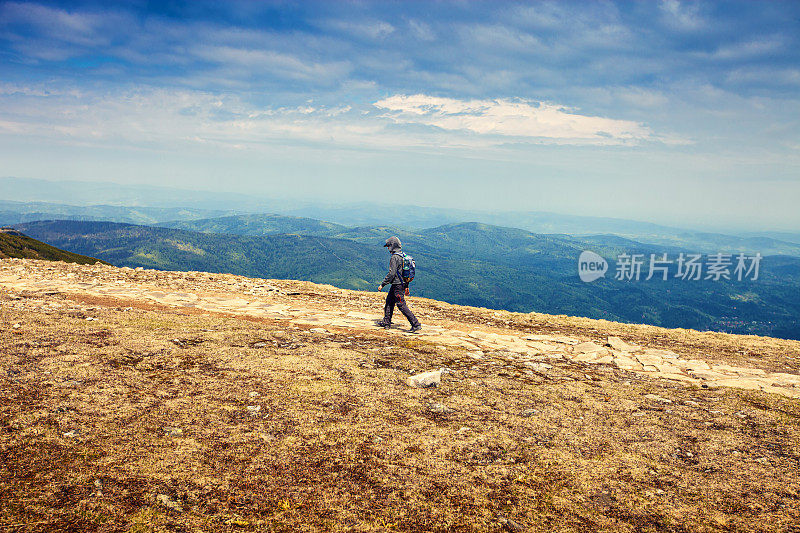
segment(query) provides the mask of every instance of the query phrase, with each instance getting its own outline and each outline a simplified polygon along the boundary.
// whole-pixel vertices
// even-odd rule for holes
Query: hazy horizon
[[[179,193],[189,192],[200,194],[223,194],[247,198],[250,202],[260,200],[276,202],[287,202],[276,208],[252,209],[236,208],[234,203],[220,201],[218,205],[209,205],[204,208],[225,211],[236,211],[257,214],[278,214],[302,207],[322,207],[337,209],[359,206],[389,207],[393,205],[400,205],[408,208],[429,209],[435,211],[457,212],[490,215],[534,214],[551,215],[558,217],[581,217],[631,222],[645,225],[650,224],[671,229],[700,232],[707,232],[736,235],[752,233],[790,233],[800,235],[798,228],[764,228],[743,230],[735,227],[674,225],[648,220],[620,217],[540,210],[511,210],[469,209],[417,204],[410,201],[399,204],[389,204],[379,199],[375,201],[355,200],[337,202],[311,199],[306,197],[274,196],[260,196],[223,190],[201,189],[185,189],[173,186],[117,184],[126,187],[158,190],[167,190]],[[162,199],[157,202],[105,201],[93,201],[87,197],[85,202],[56,201],[56,195],[49,199],[43,199],[34,195],[22,200],[7,198],[2,199],[9,202],[59,204],[78,206],[157,207],[191,207],[192,202],[168,201]],[[47,181],[53,183],[95,184],[106,186],[115,184],[107,181],[62,180],[58,181],[5,176],[0,178],[0,184],[4,179],[34,181]],[[480,222],[482,221],[463,218],[458,222]],[[498,226],[508,225],[497,221]],[[306,215],[293,215],[302,216],[315,217]]]

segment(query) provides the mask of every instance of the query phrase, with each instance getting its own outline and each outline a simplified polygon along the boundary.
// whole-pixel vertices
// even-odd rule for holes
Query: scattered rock
[[[260,341],[252,344],[251,347],[255,349],[258,349],[266,347],[268,345],[266,342]]]
[[[433,413],[441,414],[445,414],[453,412],[453,410],[445,405],[440,403],[433,402],[428,405],[428,410]]]
[[[248,394],[249,397],[252,398],[258,397],[260,394],[257,392],[253,391]]]
[[[272,337],[276,339],[282,339],[286,337],[286,333],[285,332],[280,330],[275,330],[277,331],[272,332]]]
[[[163,426],[162,431],[166,434],[172,436],[182,436],[184,431],[180,428],[173,427],[167,426]]]
[[[182,506],[176,501],[171,498],[165,494],[157,494],[156,501],[160,504],[166,507],[179,513],[183,512]]]
[[[530,417],[539,414],[539,411],[535,409],[526,409],[520,413],[520,416],[525,417]]]
[[[434,387],[439,385],[441,381],[442,369],[438,370],[425,372],[408,377],[406,382],[410,387],[421,388]]]
[[[672,404],[672,400],[658,396],[654,394],[646,394],[644,397],[652,400],[668,404]]]
[[[321,334],[325,334],[326,335],[330,333],[325,329],[323,328],[311,328],[309,331],[313,333]]]
[[[248,411],[251,415],[256,416],[261,410],[261,405],[248,405],[247,408]]]
[[[552,368],[552,366],[546,363],[532,362],[525,362],[524,364],[528,367],[537,372],[543,373]]]
[[[21,324],[19,323],[15,323],[12,327],[14,328],[12,329],[17,329],[21,328]]]
[[[62,436],[69,438],[73,438],[78,436],[79,434],[80,433],[76,430],[71,430],[62,434],[64,435]]]
[[[525,530],[525,528],[522,524],[511,519],[500,516],[498,521],[503,528],[508,531],[515,532],[520,532]]]

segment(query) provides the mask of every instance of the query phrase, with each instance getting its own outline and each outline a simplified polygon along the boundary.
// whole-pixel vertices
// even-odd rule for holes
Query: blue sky
[[[0,2],[0,175],[166,185],[340,201],[350,200],[504,210],[538,210],[629,218],[694,227],[799,230],[800,221],[800,2],[665,2],[124,2]]]

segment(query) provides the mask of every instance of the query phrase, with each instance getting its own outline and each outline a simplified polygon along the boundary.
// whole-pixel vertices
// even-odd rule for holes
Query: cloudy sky
[[[363,201],[501,210],[538,210],[636,219],[694,227],[800,230],[800,2],[685,2],[666,0],[635,2],[171,2],[0,2],[0,175],[164,185],[256,193],[276,197]]]

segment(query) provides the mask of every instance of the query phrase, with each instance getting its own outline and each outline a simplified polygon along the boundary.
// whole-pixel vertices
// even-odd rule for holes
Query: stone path
[[[386,329],[388,334],[419,338],[445,348],[453,347],[467,359],[477,361],[498,358],[521,365],[534,372],[545,372],[553,361],[567,361],[592,365],[608,364],[627,371],[688,384],[710,387],[730,387],[765,391],[800,399],[800,376],[786,373],[768,372],[758,369],[708,363],[700,359],[683,359],[671,351],[628,344],[616,337],[586,342],[569,336],[500,334],[465,324],[465,330],[447,328],[427,321],[421,333],[414,335],[400,329]],[[331,334],[331,330],[377,330],[375,323],[382,315],[351,310],[343,314],[325,310],[297,306],[288,298],[269,293],[249,297],[211,294],[207,292],[172,291],[97,277],[91,281],[78,281],[63,277],[32,279],[22,268],[6,267],[0,271],[0,286],[13,291],[52,291],[90,296],[129,299],[179,307],[288,321],[300,325],[312,326],[312,331],[321,334]]]

